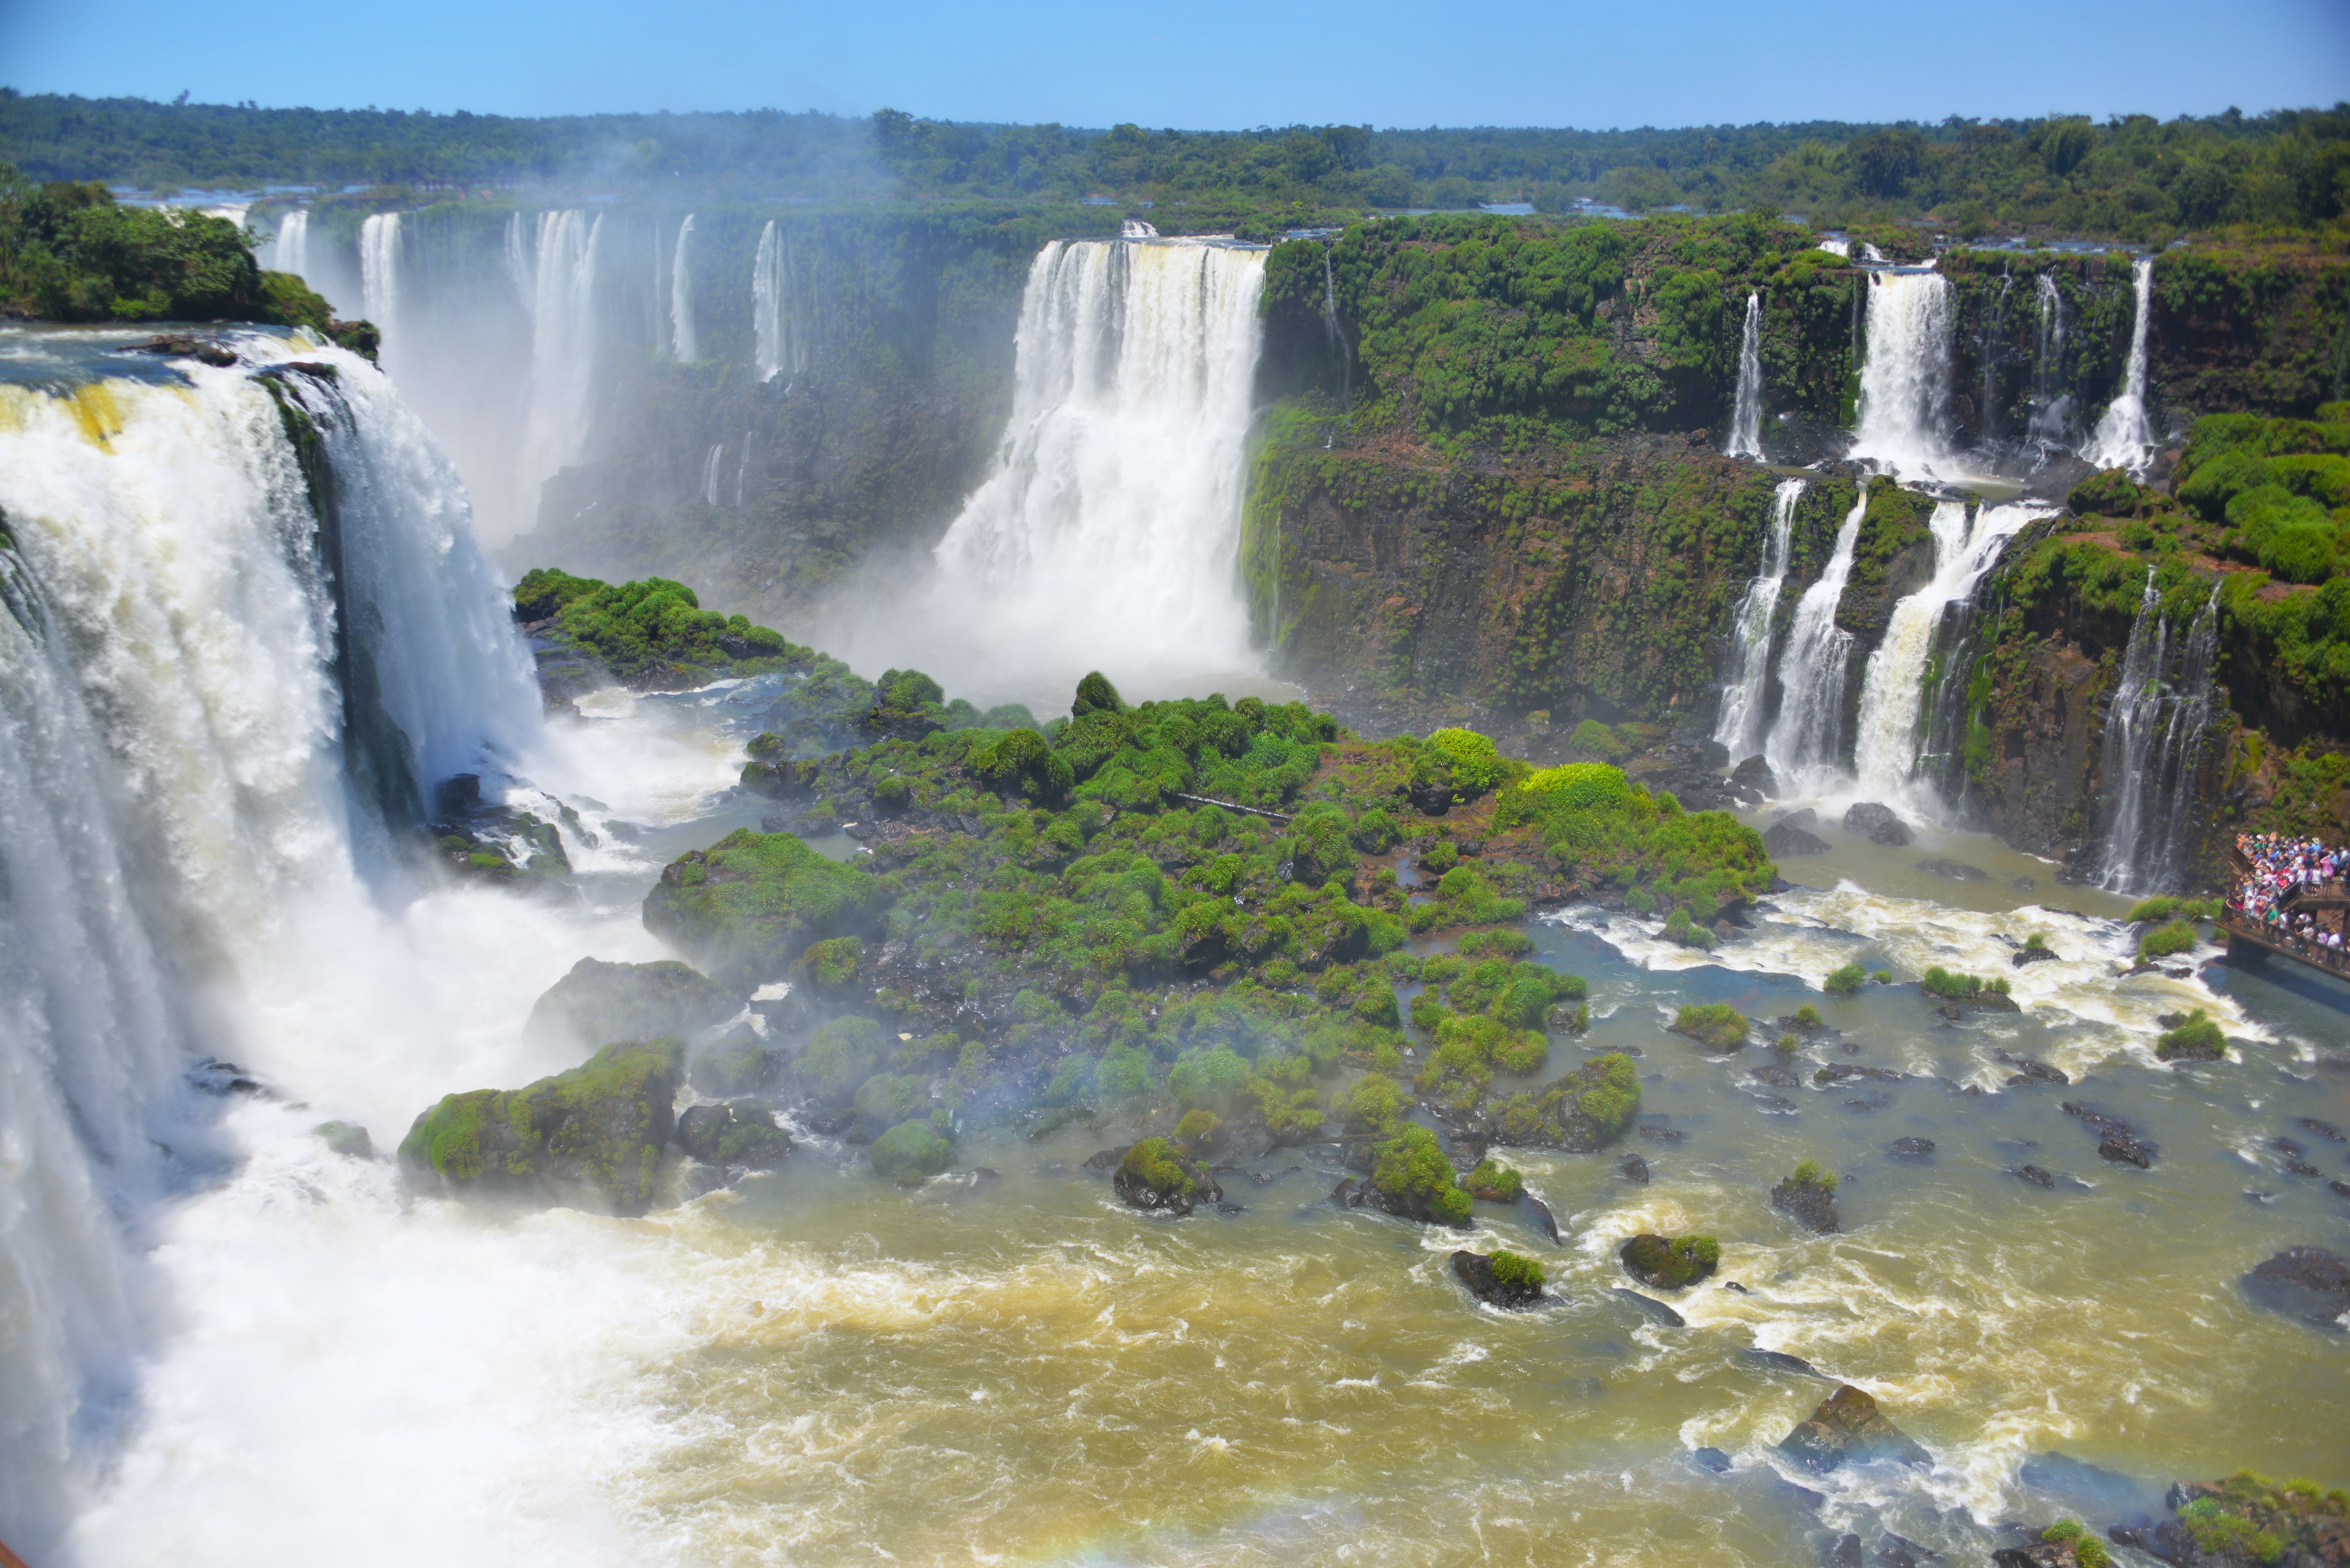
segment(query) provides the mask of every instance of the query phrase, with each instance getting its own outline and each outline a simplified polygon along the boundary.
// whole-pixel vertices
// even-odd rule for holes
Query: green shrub
[[[1793,1054],[1800,1048],[1801,1042],[1798,1036],[1790,1031],[1779,1035],[1773,1044],[1773,1049],[1781,1054]]]
[[[1807,1158],[1799,1162],[1793,1172],[1792,1179],[1797,1185],[1816,1186],[1832,1192],[1837,1188],[1838,1180],[1837,1174]]]
[[[1250,1075],[1248,1061],[1223,1046],[1185,1053],[1169,1074],[1169,1090],[1186,1109],[1227,1105],[1243,1088]]]
[[[1193,1193],[1197,1185],[1184,1169],[1178,1158],[1179,1152],[1167,1137],[1156,1137],[1137,1141],[1122,1158],[1118,1173],[1160,1193]]]
[[[1454,797],[1463,801],[1472,800],[1495,787],[1503,778],[1507,767],[1492,740],[1467,729],[1440,729],[1430,735],[1428,743],[1451,762]]]
[[[2012,987],[2005,977],[1984,978],[1932,966],[1929,969],[1921,981],[1922,988],[1929,994],[1959,1001],[1977,1000],[1985,995],[2007,996]]]
[[[2197,945],[2198,939],[2192,927],[2183,921],[2175,920],[2142,936],[2137,949],[2140,961],[2149,961],[2189,951]]]
[[[2155,1048],[2158,1058],[2167,1061],[2177,1058],[2198,1059],[2217,1059],[2224,1054],[2225,1038],[2220,1026],[2202,1009],[2196,1009],[2178,1025],[2158,1035]]]
[[[1684,1034],[1712,1049],[1722,1050],[1744,1044],[1748,1037],[1749,1021],[1737,1008],[1725,1003],[1683,1004],[1678,1011],[1670,1032]]]
[[[1636,1276],[1667,1288],[1682,1289],[1711,1274],[1719,1264],[1720,1250],[1717,1240],[1705,1236],[1674,1239],[1650,1233],[1630,1238],[1620,1251],[1621,1259]]]
[[[1471,1196],[1458,1186],[1451,1165],[1444,1156],[1435,1134],[1417,1125],[1405,1125],[1391,1137],[1376,1146],[1370,1184],[1401,1211],[1415,1217],[1464,1226],[1471,1216]]]
[[[1856,993],[1868,977],[1863,966],[1856,961],[1846,965],[1829,974],[1823,982],[1825,991],[1834,994],[1847,995]]]
[[[1505,1287],[1519,1289],[1539,1293],[1546,1283],[1546,1272],[1537,1261],[1503,1250],[1497,1250],[1488,1256],[1496,1282]]]
[[[1793,1017],[1794,1025],[1800,1031],[1812,1032],[1825,1028],[1824,1019],[1814,1005],[1807,1002],[1799,1006]]]
[[[917,1185],[922,1178],[941,1172],[951,1159],[952,1147],[928,1120],[910,1120],[899,1123],[874,1141],[868,1152],[876,1174],[903,1185]]]
[[[1400,833],[1392,816],[1384,808],[1374,806],[1361,815],[1355,822],[1350,836],[1355,846],[1364,854],[1383,855],[1395,846]]]
[[[1873,971],[1870,977],[1875,982],[1881,984],[1891,984],[1893,980],[1892,973],[1888,971],[1882,969]]]
[[[1347,1132],[1387,1134],[1399,1119],[1404,1102],[1403,1091],[1390,1079],[1378,1073],[1362,1077],[1335,1106]]]
[[[1211,1147],[1223,1119],[1213,1112],[1202,1109],[1194,1109],[1186,1113],[1178,1123],[1174,1135],[1177,1140],[1189,1148],[1202,1149]]]
[[[1597,721],[1586,719],[1578,723],[1567,743],[1571,752],[1608,763],[1618,762],[1628,751],[1614,731]]]
[[[1459,1183],[1475,1197],[1503,1202],[1515,1202],[1523,1191],[1523,1179],[1519,1172],[1487,1157]]]

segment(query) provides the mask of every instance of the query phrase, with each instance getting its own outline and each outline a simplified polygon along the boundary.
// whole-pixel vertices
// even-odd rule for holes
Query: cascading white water
[[[715,507],[719,504],[719,476],[724,447],[721,444],[711,447],[704,461],[701,488],[702,498],[705,505]]]
[[[1256,312],[1265,254],[1211,243],[1054,242],[1039,252],[1029,275],[1018,333],[1014,404],[996,471],[971,498],[934,553],[944,576],[979,617],[974,631],[990,655],[1031,669],[1086,668],[1113,652],[1137,668],[1231,670],[1245,661],[1247,620],[1233,583],[1253,374],[1262,335]]]
[[[1731,435],[1725,454],[1760,459],[1763,456],[1760,441],[1762,399],[1760,352],[1761,308],[1759,293],[1750,293],[1746,306]]]
[[[281,215],[271,265],[272,269],[303,277],[307,283],[309,265],[307,234],[310,213],[308,209],[295,209]]]
[[[2150,567],[2101,739],[2101,831],[2095,877],[2108,891],[2137,894],[2175,890],[2183,872],[2182,835],[2204,737],[2212,716],[2211,676],[2216,652],[2217,585],[2189,630],[2177,686],[2168,684],[2169,627],[2161,615],[2154,570]]]
[[[1773,639],[1773,625],[1789,563],[1794,509],[1807,482],[1790,478],[1774,489],[1770,536],[1761,575],[1752,580],[1737,613],[1731,634],[1731,658],[1714,736],[1736,762],[1754,754],[1760,744]]]
[[[361,290],[365,318],[373,323],[383,336],[379,356],[388,367],[393,363],[399,345],[399,271],[400,213],[375,213],[363,220],[360,234]]]
[[[432,778],[513,751],[537,733],[537,693],[492,575],[470,540],[462,487],[436,446],[372,366],[338,349],[247,338],[247,366],[189,369],[187,388],[101,379],[65,395],[0,386],[0,507],[9,542],[0,558],[0,1109],[7,1181],[0,1189],[0,1378],[9,1393],[0,1428],[0,1520],[19,1549],[49,1550],[136,1413],[133,1379],[157,1317],[142,1229],[157,1199],[234,1168],[188,1076],[197,1053],[230,1048],[252,958],[273,939],[304,931],[293,907],[322,895],[367,905],[360,881],[371,851],[352,831],[366,812],[347,781],[338,665],[365,666],[373,710],[396,725],[411,794]],[[250,366],[294,358],[313,368],[273,372],[316,424],[334,471],[331,519],[318,518],[276,405]]]
[[[1930,520],[1937,567],[1927,586],[1896,604],[1884,637],[1866,662],[1856,734],[1855,772],[1862,792],[1877,800],[1908,797],[1919,762],[1919,732],[1928,668],[1947,609],[1967,599],[1996,561],[2006,541],[2044,512],[2021,504],[1989,508],[1970,517],[1967,504],[1946,501],[1936,505]]]
[[[2070,412],[2069,399],[2062,390],[2066,334],[2064,299],[2051,274],[2042,273],[2036,278],[2035,301],[2038,313],[2038,331],[2033,372],[2033,412],[2031,422],[2031,436],[2044,446],[2063,446],[2069,438]]]
[[[561,468],[576,461],[587,435],[596,369],[595,296],[602,226],[602,216],[570,209],[538,214],[534,259],[528,264],[531,355],[528,413],[517,462],[517,496],[534,511],[541,486]],[[512,264],[519,269],[520,214],[509,230]]]
[[[1860,379],[1857,430],[1850,455],[1897,473],[1929,474],[1950,466],[1950,415],[1952,317],[1948,280],[1934,272],[1896,273],[1871,274],[1867,296],[1866,352]]]
[[[1781,706],[1763,749],[1771,767],[1784,786],[1800,787],[1835,772],[1847,659],[1852,637],[1835,625],[1835,613],[1851,570],[1859,527],[1867,509],[1867,488],[1863,484],[1837,535],[1827,566],[1799,599],[1780,660]]]
[[[773,379],[780,372],[784,360],[783,241],[775,220],[768,220],[762,231],[754,257],[753,289],[754,329],[754,372],[762,382]]]
[[[2123,388],[2104,414],[2083,457],[2099,468],[2121,468],[2141,477],[2152,461],[2154,446],[2147,406],[2147,353],[2153,266],[2152,257],[2141,257],[2134,264],[2134,311],[2131,341],[2126,364]]]
[[[691,362],[700,358],[695,330],[690,269],[690,244],[695,216],[688,213],[680,225],[671,255],[670,312],[671,356],[680,362]]]

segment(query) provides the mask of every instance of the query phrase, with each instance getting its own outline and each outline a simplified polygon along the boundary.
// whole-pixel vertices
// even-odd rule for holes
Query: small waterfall
[[[520,213],[509,224],[509,266],[526,269],[530,320],[532,343],[528,412],[517,464],[518,496],[534,514],[544,482],[577,459],[588,433],[596,366],[595,297],[602,219],[574,209],[539,213],[531,257],[522,255]]]
[[[296,209],[281,215],[272,262],[272,270],[291,274],[308,281],[309,260],[307,241],[310,213],[308,209]]]
[[[761,382],[774,379],[784,365],[784,313],[783,241],[775,220],[768,220],[762,230],[754,257],[753,292],[754,336],[754,373]]]
[[[362,306],[365,317],[382,333],[382,356],[389,364],[398,344],[399,269],[400,213],[376,213],[363,220],[360,235]]]
[[[1770,538],[1761,575],[1752,581],[1733,623],[1730,667],[1713,737],[1738,761],[1754,754],[1760,746],[1774,619],[1789,563],[1794,510],[1807,482],[1791,478],[1774,487]]]
[[[233,1045],[222,1033],[247,955],[303,920],[314,897],[365,908],[366,826],[380,801],[352,772],[348,677],[364,671],[411,798],[424,783],[525,745],[538,732],[538,697],[497,582],[471,540],[463,485],[388,379],[341,349],[244,340],[250,360],[303,362],[197,371],[184,387],[112,379],[62,394],[0,387],[0,1142],[10,1169],[0,1217],[1,1513],[24,1549],[42,1552],[85,1502],[134,1407],[141,1355],[170,1314],[147,1270],[148,1215],[170,1194],[215,1183],[236,1158],[188,1079],[200,1055]],[[323,470],[290,441],[277,397],[296,402],[323,442]]]
[[[2204,740],[2213,714],[2211,679],[2216,654],[2217,585],[2189,628],[2175,685],[2168,680],[2169,628],[2160,614],[2160,599],[2150,567],[2107,717],[2101,745],[2100,848],[2095,879],[2109,891],[2139,894],[2175,890],[2184,883],[2186,824]]]
[[[1952,317],[1948,280],[1934,272],[1870,274],[1866,310],[1866,354],[1861,371],[1857,433],[1850,455],[1875,462],[1898,473],[1930,473],[1950,463]]]
[[[680,224],[671,256],[670,309],[671,357],[684,364],[700,358],[694,324],[690,266],[690,244],[695,219],[689,213]]]
[[[2070,442],[2070,399],[2063,392],[2067,331],[2064,299],[2051,275],[2043,272],[2036,278],[2035,299],[2038,314],[2038,331],[2033,369],[2032,438],[2045,447],[2064,447]]]
[[[1760,441],[1762,412],[1762,377],[1760,360],[1761,308],[1759,293],[1750,293],[1746,306],[1731,437],[1725,454],[1762,459],[1763,455]]]
[[[1247,661],[1248,618],[1234,587],[1265,253],[1208,243],[1054,242],[1043,247],[1030,269],[1017,336],[1014,401],[995,471],[974,493],[934,553],[942,572],[962,599],[991,599],[977,634],[992,651],[1036,668],[1097,661],[1106,647],[1136,662],[1188,670],[1242,668]]]
[[[1939,503],[1929,521],[1936,549],[1936,570],[1927,586],[1896,605],[1882,641],[1867,660],[1857,722],[1854,768],[1862,791],[1878,800],[1908,794],[1920,763],[1920,729],[1928,670],[1947,609],[1967,599],[1995,563],[2007,540],[2043,513],[2020,504],[1987,509],[1970,518],[1965,503]]]
[[[1330,247],[1326,245],[1323,254],[1326,292],[1324,319],[1326,338],[1332,349],[1339,358],[1342,370],[1342,409],[1351,410],[1351,348],[1341,325],[1335,296],[1335,278]]]
[[[1128,240],[1156,239],[1159,237],[1159,231],[1149,222],[1128,218],[1122,221],[1120,237]]]
[[[1864,482],[1836,536],[1831,558],[1820,576],[1799,599],[1780,660],[1781,705],[1764,748],[1772,769],[1786,785],[1818,779],[1836,769],[1847,659],[1853,638],[1835,624],[1836,609],[1851,570],[1857,535],[1867,506],[1867,487]]]
[[[2153,258],[2142,257],[2134,262],[2134,318],[2123,388],[2104,413],[2084,456],[2097,468],[2121,468],[2141,476],[2152,462],[2154,443],[2147,408],[2147,340],[2151,306]]]
[[[719,505],[719,477],[724,447],[721,444],[712,446],[707,453],[703,468],[701,488],[702,498],[706,505],[715,508]]]

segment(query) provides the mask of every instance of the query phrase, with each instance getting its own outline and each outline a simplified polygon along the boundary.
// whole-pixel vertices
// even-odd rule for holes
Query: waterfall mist
[[[2134,262],[2132,332],[2122,388],[2107,409],[2081,455],[2097,468],[2123,468],[2141,478],[2153,459],[2154,441],[2147,405],[2147,339],[2151,305],[2153,260],[2144,256]]]

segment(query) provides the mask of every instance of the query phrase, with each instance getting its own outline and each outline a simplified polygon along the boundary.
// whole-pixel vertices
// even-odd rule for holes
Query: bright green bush
[[[2225,1054],[2225,1036],[2220,1025],[2202,1009],[2195,1009],[2179,1025],[2165,1032],[2157,1038],[2156,1054],[2161,1060],[2186,1059],[2218,1059]]]
[[[906,1186],[918,1184],[922,1178],[942,1172],[952,1158],[952,1145],[927,1120],[910,1120],[899,1123],[876,1139],[868,1151],[876,1174]]]
[[[1434,1133],[1417,1125],[1405,1125],[1390,1138],[1376,1146],[1370,1184],[1403,1211],[1418,1218],[1456,1225],[1466,1225],[1471,1216],[1471,1198],[1456,1182],[1454,1172]]]
[[[1429,744],[1445,755],[1451,763],[1453,790],[1457,799],[1470,801],[1494,788],[1503,778],[1506,767],[1492,739],[1467,729],[1439,729],[1429,737]]]
[[[1726,1003],[1685,1004],[1679,1008],[1670,1031],[1686,1035],[1712,1049],[1722,1050],[1744,1044],[1748,1037],[1749,1021],[1738,1009]]]
[[[1480,1162],[1460,1183],[1474,1196],[1501,1202],[1515,1202],[1523,1191],[1523,1179],[1519,1172],[1488,1157]]]
[[[2140,961],[2149,961],[2193,950],[2199,940],[2193,928],[2184,921],[2175,920],[2142,936],[2137,951]]]
[[[1807,1158],[1799,1162],[1793,1172],[1792,1179],[1797,1185],[1817,1186],[1832,1192],[1837,1188],[1838,1179],[1835,1172],[1821,1166],[1814,1160]]]
[[[1503,1250],[1497,1250],[1488,1256],[1495,1281],[1503,1286],[1539,1293],[1546,1284],[1546,1272],[1537,1261]]]

